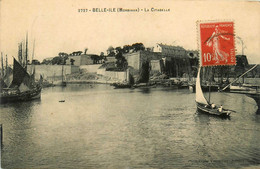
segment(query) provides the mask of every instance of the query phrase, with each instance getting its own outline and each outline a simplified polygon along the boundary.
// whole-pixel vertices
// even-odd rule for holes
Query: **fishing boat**
[[[0,102],[1,104],[6,103],[14,102],[27,101],[31,100],[38,99],[41,97],[41,88],[40,86],[36,86],[36,87],[27,91],[20,91],[17,89],[3,89],[3,90],[0,95]]]
[[[0,98],[0,102],[1,104],[5,103],[14,102],[26,101],[30,100],[39,99],[41,96],[41,89],[42,89],[41,85],[42,81],[42,77],[41,76],[40,80],[36,83],[34,79],[35,74],[29,75],[25,69],[18,62],[14,57],[13,75],[12,74],[13,78],[12,82],[10,86],[5,85],[5,87],[1,89]]]
[[[20,44],[19,42],[18,51],[18,62],[14,57],[13,64],[13,68],[12,72],[7,69],[8,66],[7,61],[7,56],[6,59],[6,69],[4,73],[3,66],[3,57],[1,54],[2,68],[2,75],[4,75],[2,79],[1,78],[0,95],[0,104],[14,102],[18,102],[39,99],[41,96],[42,83],[43,79],[40,75],[40,79],[37,83],[35,80],[35,67],[32,74],[30,76],[28,72],[27,73],[28,55],[28,35],[27,33],[26,38],[25,52],[23,52],[23,46],[22,41]]]
[[[236,91],[255,91],[258,87],[258,85],[246,84],[245,82],[244,84],[240,84],[230,85],[230,87],[229,87],[231,92]]]
[[[134,83],[133,88],[141,88],[145,89],[150,88],[156,88],[157,87],[156,84],[152,83],[137,83],[139,84],[135,84]]]
[[[232,111],[232,110],[225,109],[221,106],[218,106],[214,104],[211,104],[204,96],[203,92],[201,88],[200,77],[200,72],[201,68],[199,68],[196,81],[196,98],[197,110],[202,113],[206,113],[208,114],[215,115],[223,117],[229,117]]]
[[[126,83],[122,82],[121,83],[119,82],[115,83],[110,84],[113,86],[114,86],[115,89],[126,88],[130,88],[133,86],[131,85],[130,84],[125,82]]]

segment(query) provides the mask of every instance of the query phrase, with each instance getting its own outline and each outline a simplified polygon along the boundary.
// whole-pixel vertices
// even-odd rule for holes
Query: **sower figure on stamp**
[[[224,36],[220,34],[224,32],[221,32],[218,27],[219,26],[216,26],[214,31],[211,36],[207,41],[207,46],[212,46],[212,42],[213,44],[213,60],[215,60],[217,64],[218,62],[219,64],[220,58],[222,62],[224,59],[227,63],[227,58],[229,55],[229,54],[225,52],[220,49],[221,48],[220,43],[220,39],[219,37],[223,38],[225,40],[229,40],[231,39]]]

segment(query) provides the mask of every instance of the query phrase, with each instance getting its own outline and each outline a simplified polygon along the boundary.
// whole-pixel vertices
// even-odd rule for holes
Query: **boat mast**
[[[20,42],[18,48],[18,60],[21,65],[23,65],[23,51],[22,46],[23,48],[23,42]]]
[[[32,57],[32,62],[34,58],[35,43],[35,38],[34,40],[33,46]]]
[[[2,79],[4,75],[4,70],[3,57],[3,53],[1,51],[1,75]]]
[[[32,72],[33,66],[34,68],[35,69],[34,65],[33,64],[34,55],[35,43],[35,42],[35,38],[34,40],[32,54],[31,67],[30,73],[31,72],[32,74]]]
[[[25,70],[27,70],[27,66],[28,62],[27,63],[28,57],[28,31],[26,34],[26,45],[25,58]]]
[[[212,67],[210,67],[209,78],[209,101],[208,101],[210,105],[210,101],[211,87],[211,83],[212,71]]]
[[[18,58],[19,63],[20,61],[20,57],[19,59],[20,54],[19,56],[20,52],[20,43],[18,43],[18,56],[17,54]]]
[[[65,65],[62,65],[62,83],[64,79],[63,78],[63,70],[64,72],[63,67]]]
[[[6,54],[6,75],[7,73],[8,63],[8,59]]]

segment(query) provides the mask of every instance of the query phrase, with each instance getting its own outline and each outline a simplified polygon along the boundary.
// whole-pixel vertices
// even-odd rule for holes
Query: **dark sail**
[[[2,90],[2,89],[7,87],[7,86],[2,78],[1,77],[0,84],[0,90]]]
[[[17,86],[19,87],[21,83],[25,81],[25,83],[29,84],[30,82],[30,77],[28,73],[26,71],[18,62],[19,61],[16,61],[15,57],[14,59],[13,74],[13,80],[11,86],[10,86],[11,88]]]
[[[10,86],[13,78],[13,72],[12,68],[8,67],[7,66],[5,74],[3,78],[4,81],[8,88]]]
[[[26,83],[25,83],[29,88],[33,88],[35,85],[35,68],[33,65],[33,72],[30,76],[30,78],[28,82]]]

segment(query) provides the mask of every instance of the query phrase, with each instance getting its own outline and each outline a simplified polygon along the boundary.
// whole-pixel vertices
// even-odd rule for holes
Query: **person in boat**
[[[213,109],[217,108],[216,107],[216,106],[213,102],[211,105],[212,110]]]
[[[223,110],[223,106],[221,105],[218,109],[219,112],[222,112]]]

